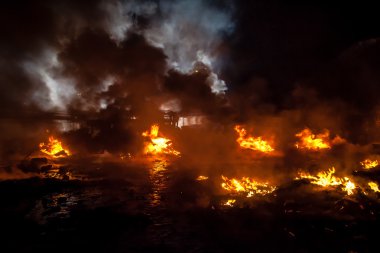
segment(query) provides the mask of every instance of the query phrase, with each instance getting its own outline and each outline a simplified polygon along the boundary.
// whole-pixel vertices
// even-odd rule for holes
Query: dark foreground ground
[[[235,207],[227,207],[220,204],[226,197],[212,191],[210,183],[197,181],[178,172],[157,171],[153,174],[146,170],[140,170],[140,175],[124,179],[124,177],[98,178],[91,180],[65,180],[34,178],[18,180],[9,180],[0,182],[0,252],[196,252],[380,252],[379,242],[380,228],[380,207],[377,203],[377,199],[364,196],[349,198],[333,192],[317,192],[301,182],[288,185],[279,189],[274,196],[240,201]]]

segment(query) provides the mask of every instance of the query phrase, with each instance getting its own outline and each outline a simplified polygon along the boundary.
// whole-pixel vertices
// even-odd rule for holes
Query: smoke
[[[214,93],[224,93],[227,89],[227,85],[218,76],[220,70],[221,62],[219,58],[222,54],[218,50],[223,41],[223,36],[233,31],[230,6],[224,5],[219,6],[205,1],[132,1],[96,1],[90,5],[68,0],[46,3],[38,1],[33,1],[26,5],[21,2],[5,5],[2,17],[5,21],[1,24],[12,24],[11,27],[5,27],[6,40],[2,42],[2,57],[15,63],[11,71],[2,66],[2,71],[10,72],[14,71],[21,72],[28,78],[28,82],[23,81],[24,85],[33,93],[24,103],[34,104],[44,110],[66,110],[73,101],[77,101],[76,96],[82,94],[84,84],[89,87],[100,87],[102,82],[111,76],[120,74],[120,68],[126,68],[119,59],[114,59],[122,50],[123,46],[137,34],[141,35],[151,47],[158,48],[166,55],[167,64],[160,74],[164,75],[166,70],[174,69],[188,75],[195,70],[197,62],[202,63],[210,72],[206,83]],[[100,69],[86,70],[94,72],[91,80],[84,81],[73,78],[72,73],[67,72],[69,61],[84,61],[83,57],[92,58],[93,65],[98,65]],[[92,39],[91,43],[98,44],[98,48],[92,47],[92,54],[77,56],[73,55],[73,59],[67,59],[67,51],[72,50],[73,46],[89,33],[98,34],[105,34]],[[147,65],[151,64],[145,52],[139,51],[141,59],[134,59]],[[96,88],[95,90],[84,90],[90,97],[90,105],[100,89]],[[29,7],[31,12],[38,13],[38,19],[33,20],[28,11]],[[27,33],[22,35],[18,32],[25,24]],[[88,48],[79,48],[84,45],[77,45],[77,53]],[[29,43],[23,43],[24,37]],[[19,21],[14,19],[21,15]],[[85,109],[92,108],[88,105]],[[122,81],[126,81],[124,76]]]
[[[234,24],[232,20],[231,5],[219,6],[214,5],[210,2],[197,0],[196,1],[182,0],[175,1],[169,0],[157,1],[159,2],[145,1],[126,1],[122,3],[112,4],[108,3],[104,5],[110,16],[107,26],[112,37],[119,41],[126,39],[126,31],[133,31],[143,35],[153,46],[161,48],[167,56],[168,68],[174,69],[184,73],[189,73],[195,70],[197,63],[201,63],[210,70],[210,77],[207,83],[215,94],[223,94],[227,89],[225,82],[218,77],[222,65],[221,60],[222,54],[219,48],[222,44],[224,35],[225,36],[233,31]]]
[[[160,14],[153,19],[151,24],[144,32],[148,40],[152,42],[153,44],[163,48],[168,56],[171,66],[185,73],[192,70],[195,62],[199,61],[210,67],[217,67],[217,48],[222,43],[223,34],[232,32],[233,27],[233,23],[231,19],[231,12],[229,9],[221,10],[212,5],[207,1],[195,1],[184,0],[180,1],[161,1],[158,7]]]
[[[350,157],[365,151],[355,147],[371,143],[371,136],[377,129],[371,121],[378,107],[379,80],[377,54],[379,47],[378,39],[359,44],[329,61],[321,61],[319,66],[306,60],[317,61],[318,57],[305,53],[310,46],[312,51],[319,51],[323,41],[306,43],[315,29],[321,34],[325,25],[314,24],[313,30],[303,29],[300,38],[291,36],[297,28],[302,28],[303,13],[291,20],[289,24],[282,24],[280,19],[273,18],[268,26],[264,26],[266,19],[255,9],[257,19],[252,19],[250,9],[240,2],[237,7],[224,1],[179,0],[141,1],[96,0],[90,4],[71,0],[46,2],[35,0],[25,5],[21,2],[9,3],[0,11],[1,25],[5,37],[0,43],[0,115],[15,120],[12,124],[2,123],[3,135],[0,142],[13,145],[2,145],[2,159],[23,149],[30,149],[48,134],[44,131],[59,132],[58,125],[40,119],[56,120],[61,117],[78,124],[80,128],[67,128],[64,137],[69,146],[95,153],[109,152],[113,153],[137,151],[141,146],[141,132],[146,130],[150,124],[163,121],[162,111],[173,111],[186,116],[201,116],[205,118],[203,130],[177,130],[164,129],[168,135],[173,135],[180,150],[192,156],[182,158],[194,167],[204,164],[210,170],[234,170],[246,173],[267,174],[278,174],[278,168],[284,168],[284,174],[294,171],[299,165],[288,157],[293,157],[291,143],[295,141],[294,134],[308,126],[317,132],[326,129],[347,139],[351,146],[345,150],[344,157]],[[273,139],[283,156],[251,167],[247,164],[258,157],[241,156],[241,150],[236,148],[236,134],[233,130],[234,124],[244,124],[256,136]],[[237,165],[223,166],[221,161],[231,164],[241,162]],[[281,29],[277,38],[272,34]],[[301,50],[292,44],[303,46]],[[302,158],[299,166],[304,166]]]
[[[72,97],[76,95],[73,81],[69,79],[59,75],[60,70],[62,67],[60,63],[57,59],[57,52],[50,50],[46,50],[42,55],[40,59],[34,59],[29,61],[25,61],[23,64],[24,71],[32,78],[39,81],[40,89],[33,93],[32,102],[38,105],[43,110],[65,110],[67,105],[71,102]]]

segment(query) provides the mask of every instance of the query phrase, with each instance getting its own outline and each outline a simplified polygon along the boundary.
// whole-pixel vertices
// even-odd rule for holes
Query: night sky
[[[378,41],[379,32],[375,5],[356,2],[336,3],[322,3],[318,1],[252,1],[248,3],[241,1],[236,11],[237,28],[230,38],[231,54],[227,65],[226,72],[233,81],[233,87],[243,86],[254,76],[264,77],[269,83],[270,94],[268,99],[280,101],[287,97],[296,84],[305,84],[316,89],[324,96],[330,96],[343,99],[350,103],[362,105],[375,100],[378,78],[376,74],[378,67]]]

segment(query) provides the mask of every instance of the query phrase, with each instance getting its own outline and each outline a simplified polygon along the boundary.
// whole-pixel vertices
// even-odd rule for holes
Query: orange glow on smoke
[[[313,150],[316,151],[324,149],[330,149],[332,145],[340,144],[345,142],[345,140],[337,135],[333,140],[330,141],[330,133],[329,131],[325,129],[322,133],[316,135],[312,133],[312,132],[309,128],[305,128],[305,129],[295,135],[295,136],[299,138],[299,140],[295,145],[296,148],[301,149]]]
[[[239,135],[237,141],[242,148],[249,149],[262,152],[267,153],[274,151],[274,150],[267,141],[263,140],[261,137],[257,137],[247,136],[247,133],[245,129],[238,125],[236,125],[234,129]]]
[[[169,154],[177,156],[181,155],[180,154],[180,152],[175,150],[172,146],[172,144],[171,140],[163,137],[159,137],[159,125],[155,124],[156,125],[152,125],[150,131],[146,131],[141,135],[149,138],[149,141],[145,142],[144,151],[145,154],[159,155],[162,154]]]
[[[380,163],[376,160],[373,160],[367,159],[365,160],[360,163],[363,167],[364,168],[369,170],[370,169],[378,166],[379,164]]]
[[[223,181],[221,185],[222,188],[227,191],[231,193],[246,193],[247,197],[251,197],[255,195],[266,195],[271,193],[276,190],[276,187],[274,186],[269,185],[269,183],[262,183],[258,182],[253,179],[246,177],[244,177],[240,180],[234,178],[230,179],[222,175],[221,177]]]
[[[40,143],[39,145],[40,151],[53,157],[61,157],[68,156],[70,155],[70,151],[67,149],[63,148],[62,143],[62,142],[52,136],[50,136],[48,140],[50,142],[46,143]]]
[[[299,177],[295,178],[298,179],[307,179],[313,184],[318,185],[324,188],[330,188],[328,187],[338,186],[349,195],[352,195],[356,187],[355,183],[352,182],[350,178],[346,177],[340,178],[335,176],[335,168],[333,167],[326,171],[324,171],[318,172],[316,176],[312,175],[303,172],[299,173]]]

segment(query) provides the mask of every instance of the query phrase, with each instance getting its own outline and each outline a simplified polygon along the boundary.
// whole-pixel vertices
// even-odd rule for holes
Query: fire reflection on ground
[[[161,159],[156,159],[151,163],[151,167],[149,170],[149,179],[151,183],[152,189],[150,195],[149,193],[149,197],[150,205],[153,207],[158,206],[161,204],[162,200],[162,195],[166,188],[167,190],[167,183],[168,179],[167,174],[167,166],[169,165],[168,161],[164,158],[159,158]]]

